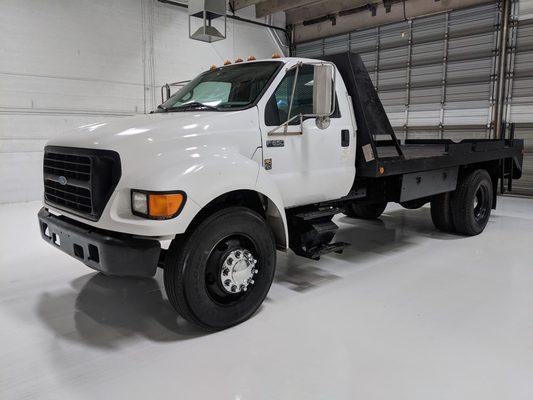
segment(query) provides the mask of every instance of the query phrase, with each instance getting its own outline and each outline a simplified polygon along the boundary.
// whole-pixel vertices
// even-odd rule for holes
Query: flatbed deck
[[[375,152],[376,156],[374,160],[359,160],[357,164],[357,177],[377,177],[395,175],[477,163],[494,160],[512,159],[517,178],[521,173],[523,140],[492,140],[488,139],[474,140],[466,140],[459,142],[454,142],[450,140],[407,140],[405,144],[399,144],[400,155],[395,145],[381,145],[376,141]]]

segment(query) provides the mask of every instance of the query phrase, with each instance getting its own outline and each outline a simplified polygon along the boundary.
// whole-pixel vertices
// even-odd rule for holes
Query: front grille
[[[98,220],[120,178],[120,160],[118,154],[112,151],[72,148],[52,146],[46,146],[43,165],[44,183],[44,192],[45,202],[58,208],[65,210],[92,220]]]
[[[66,154],[52,153],[50,152],[45,155],[44,160],[44,172],[52,174],[59,174],[68,178],[72,178],[84,181],[90,181],[91,163],[90,157]]]
[[[91,192],[89,189],[70,185],[62,185],[49,179],[45,179],[44,184],[46,199],[56,204],[63,205],[63,206],[77,210],[83,213],[91,214],[93,210],[92,205]]]

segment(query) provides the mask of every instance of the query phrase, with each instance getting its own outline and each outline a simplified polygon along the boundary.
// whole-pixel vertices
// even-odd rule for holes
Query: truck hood
[[[254,107],[246,110],[227,112],[204,111],[157,113],[131,117],[120,118],[88,124],[66,132],[59,137],[48,142],[47,145],[114,150],[123,156],[127,153],[139,151],[143,154],[158,153],[165,150],[187,149],[193,146],[216,145],[235,146],[239,147],[243,155],[250,154],[250,145],[252,153],[260,144],[260,138],[257,114],[257,109]]]
[[[245,110],[228,112],[205,111],[161,113],[116,119],[82,126],[66,133],[58,138],[48,142],[46,145],[111,150],[119,153],[122,169],[122,176],[117,188],[132,187],[159,190],[170,190],[177,176],[201,169],[211,164],[231,163],[236,166],[243,162],[253,162],[256,173],[258,167],[257,162],[250,160],[261,143],[257,108],[253,107]]]

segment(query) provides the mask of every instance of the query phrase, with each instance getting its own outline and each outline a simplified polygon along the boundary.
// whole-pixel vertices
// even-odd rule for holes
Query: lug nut
[[[257,264],[257,260],[254,259],[252,262],[255,266],[256,262]]]
[[[222,273],[223,273],[224,276],[227,276],[229,273],[229,269],[227,268],[225,268]]]
[[[249,279],[249,284],[251,284],[251,285],[255,283],[253,279]]]
[[[239,257],[240,259],[241,253],[240,251],[236,251],[235,254],[235,255],[238,259]]]
[[[253,271],[253,274],[257,274],[258,272],[257,268],[256,270],[255,268]]]
[[[231,282],[228,278],[227,280],[224,281],[224,285],[227,286],[229,286]]]
[[[230,265],[232,265],[233,261],[233,259],[232,258],[228,258],[227,260],[227,264]]]
[[[237,286],[235,285],[234,284],[231,288],[231,291],[234,292],[237,290]]]

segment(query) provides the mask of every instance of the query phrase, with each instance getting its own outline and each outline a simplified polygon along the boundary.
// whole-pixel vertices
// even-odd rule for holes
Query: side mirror
[[[333,67],[331,64],[318,64],[314,66],[313,99],[313,114],[320,118],[325,118],[330,116],[333,112]]]

